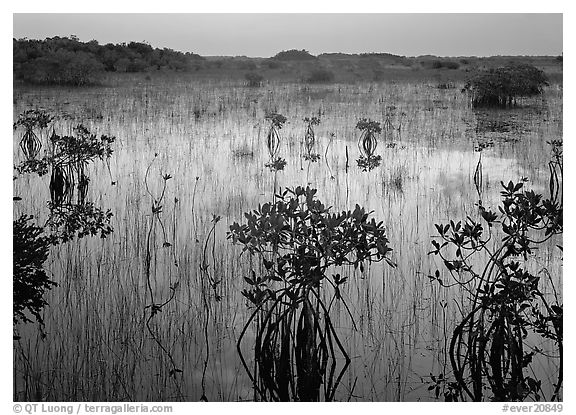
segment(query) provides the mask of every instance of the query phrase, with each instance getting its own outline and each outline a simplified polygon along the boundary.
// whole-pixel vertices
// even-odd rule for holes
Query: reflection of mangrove
[[[112,153],[111,145],[115,138],[104,135],[99,139],[84,127],[80,125],[74,128],[75,136],[58,136],[53,132],[50,138],[52,153],[47,158],[51,164],[52,170],[49,187],[51,199],[49,203],[50,214],[47,225],[65,242],[76,236],[81,237],[88,235],[93,236],[98,234],[103,238],[112,232],[112,228],[109,224],[112,214],[109,209],[105,211],[99,208],[95,207],[93,203],[87,200],[88,185],[90,180],[86,171],[87,166],[97,158],[102,159],[108,159]],[[75,203],[73,198],[75,190],[77,194],[77,199]]]
[[[50,215],[45,225],[51,230],[52,234],[57,236],[63,242],[67,242],[71,240],[75,237],[81,238],[85,236],[94,236],[99,235],[102,239],[114,231],[110,224],[110,220],[113,215],[110,210],[104,211],[94,206],[93,202],[88,202],[81,204],[70,204],[64,203],[59,205],[49,202],[48,206],[50,210]]]
[[[383,126],[384,136],[385,140],[392,140],[394,137],[394,131],[397,131],[399,140],[401,137],[402,129],[403,125],[403,121],[407,114],[403,111],[398,114],[397,112],[397,107],[393,105],[385,106],[384,115],[383,113],[384,119]],[[395,127],[392,120],[397,116],[397,127]]]
[[[395,115],[396,110],[396,106],[391,105],[387,106],[386,106],[385,110],[383,127],[386,134],[393,131],[394,129],[393,122],[392,124],[392,119]]]
[[[492,133],[507,135],[512,135],[521,133],[522,131],[521,125],[518,119],[520,114],[510,111],[499,112],[494,110],[475,110],[473,111],[476,122],[474,128],[474,133],[477,135],[484,135]]]
[[[285,159],[278,157],[278,153],[280,145],[280,136],[279,131],[287,119],[282,114],[274,113],[266,113],[265,119],[269,121],[270,125],[266,143],[270,159],[270,161],[264,165],[272,171],[276,171],[283,170],[286,164]]]
[[[495,142],[517,142],[530,128],[530,122],[532,115],[528,116],[515,110],[481,110],[473,109],[474,118],[467,122],[468,126],[466,133],[475,140],[474,151],[481,151],[494,146]],[[541,116],[542,111],[542,107],[530,107],[530,114],[535,113]],[[524,112],[529,112],[525,108]]]
[[[358,147],[361,154],[360,158],[357,161],[358,166],[363,171],[369,171],[379,166],[382,159],[380,155],[374,155],[378,143],[376,138],[376,134],[380,134],[382,130],[379,122],[365,119],[360,119],[355,127],[362,132],[359,138]]]
[[[313,127],[315,125],[319,125],[321,120],[317,117],[313,117],[309,118],[307,117],[303,119],[307,125],[304,140],[304,146],[306,153],[302,156],[306,161],[317,162],[320,158],[320,154],[316,153],[314,150],[316,142],[315,133]]]
[[[14,223],[14,326],[19,322],[32,322],[25,314],[30,313],[39,323],[42,331],[43,323],[41,312],[47,304],[44,298],[45,292],[57,284],[50,280],[42,266],[48,257],[50,246],[70,241],[74,239],[97,235],[104,238],[112,232],[110,221],[112,214],[109,210],[103,211],[87,200],[89,178],[86,172],[86,166],[97,158],[108,160],[112,153],[111,144],[115,141],[114,137],[102,136],[98,139],[81,125],[74,129],[76,136],[58,136],[53,128],[52,134],[48,141],[48,146],[44,146],[34,129],[45,129],[53,118],[44,112],[37,110],[24,111],[19,117],[14,127],[25,126],[25,132],[19,144],[25,159],[15,168],[20,174],[33,173],[43,177],[51,169],[50,186],[49,216],[44,226],[39,226],[29,223],[32,218],[22,214]],[[38,160],[39,152],[43,147],[48,148],[44,157]],[[73,198],[75,190],[77,194],[77,200]],[[14,201],[22,199],[18,196]]]
[[[52,146],[51,160],[53,165],[61,168],[66,169],[71,181],[75,183],[82,181],[86,177],[85,170],[86,166],[97,158],[104,160],[108,159],[112,153],[111,144],[115,141],[115,137],[110,137],[106,135],[101,135],[99,139],[81,124],[73,128],[74,136],[57,136],[54,131],[50,139]]]
[[[98,138],[82,125],[78,125],[73,129],[74,135],[68,136],[61,136],[57,135],[54,128],[48,141],[49,147],[46,155],[40,159],[32,159],[28,157],[16,167],[17,171],[21,173],[35,173],[41,176],[47,173],[51,166],[56,180],[66,180],[74,184],[85,181],[87,177],[85,170],[88,165],[96,159],[107,161],[113,152],[111,146],[115,139],[106,135],[102,135]]]
[[[436,224],[440,239],[432,242],[435,248],[431,253],[439,256],[454,280],[453,285],[443,281],[439,271],[429,278],[444,286],[457,285],[469,293],[470,303],[461,305],[464,317],[453,332],[448,351],[455,381],[447,383],[445,375],[433,378],[437,384],[442,383],[446,400],[483,400],[487,390],[491,391],[490,399],[498,401],[516,401],[528,399],[551,401],[559,400],[563,377],[563,333],[562,326],[563,306],[549,271],[546,267],[535,273],[529,261],[537,247],[563,232],[562,171],[562,142],[552,142],[553,152],[550,167],[551,174],[549,199],[530,190],[524,190],[525,182],[502,184],[502,202],[497,213],[488,210],[479,201],[479,212],[484,224],[469,217],[465,223]],[[552,391],[544,391],[532,364],[537,359],[557,360],[559,365]],[[489,258],[481,270],[476,271],[471,259],[480,253],[486,254]],[[500,241],[493,241],[494,235],[492,229],[499,226],[504,235]],[[551,352],[542,347],[547,340],[555,350]],[[544,289],[541,275],[545,276],[549,285]]]
[[[549,191],[552,203],[556,203],[563,204],[563,149],[562,142],[558,140],[553,140],[549,143],[552,148],[552,156],[550,162],[548,163],[550,172],[549,187]]]
[[[14,123],[14,128],[23,127],[25,131],[20,141],[19,145],[24,155],[26,160],[34,160],[39,154],[43,144],[34,130],[36,129],[42,131],[47,128],[54,118],[42,110],[33,109],[35,110],[28,110],[18,116],[16,123]]]
[[[202,373],[201,384],[202,393],[200,401],[208,402],[206,391],[206,375],[210,354],[210,342],[208,329],[212,313],[211,304],[209,300],[209,291],[213,292],[215,301],[221,301],[221,296],[218,292],[218,285],[222,282],[215,276],[216,266],[216,259],[214,251],[214,246],[216,238],[215,231],[217,224],[222,217],[213,214],[212,222],[212,226],[207,236],[204,244],[202,264],[200,266],[200,271],[202,276],[201,281],[202,300],[204,309],[204,319],[203,334],[205,346],[205,356]],[[212,239],[212,270],[211,272],[207,254],[209,244]]]
[[[483,176],[482,157],[482,153],[480,152],[478,163],[477,163],[473,177],[473,181],[478,195],[480,201],[482,199],[483,183]]]
[[[37,148],[42,148],[42,143],[33,145],[26,142],[31,139],[39,141],[36,134],[31,138],[30,132],[34,127],[45,128],[53,118],[37,109],[22,114],[15,125],[23,125],[26,129],[23,139],[26,143],[23,147],[25,158],[15,169],[20,173],[34,173],[42,176],[51,171],[49,188],[50,192],[50,200],[48,204],[50,212],[46,225],[50,228],[53,234],[63,242],[67,242],[75,237],[93,236],[98,235],[103,238],[112,232],[110,221],[112,214],[110,210],[103,210],[95,206],[92,202],[87,200],[89,177],[87,171],[88,165],[98,159],[108,161],[113,151],[111,147],[116,138],[103,135],[99,138],[82,125],[76,126],[73,130],[74,135],[66,136],[57,135],[54,128],[48,142],[46,155],[40,159],[32,158],[29,151],[32,147]],[[34,157],[39,156],[37,151]],[[76,192],[77,198],[73,200]]]
[[[330,174],[330,179],[334,181],[335,178],[328,162],[328,152],[331,145],[335,136],[335,132],[331,132],[329,141],[326,147],[325,152],[324,158],[325,164]]]
[[[280,145],[280,136],[279,131],[287,119],[282,114],[271,112],[265,114],[265,119],[269,121],[270,125],[266,140],[266,144],[270,159],[265,165],[270,171],[274,172],[274,193],[276,192],[277,182],[277,172],[284,170],[287,163],[285,159],[278,156]]]
[[[254,309],[244,326],[237,343],[241,361],[253,384],[256,399],[267,401],[332,401],[341,380],[350,363],[350,359],[331,321],[330,310],[334,303],[340,301],[350,313],[339,288],[348,280],[335,273],[328,279],[328,271],[348,265],[364,269],[364,263],[384,260],[393,265],[387,255],[390,251],[384,227],[373,219],[368,220],[369,214],[358,205],[353,211],[334,213],[315,198],[316,189],[297,187],[277,195],[274,203],[266,203],[252,212],[246,213],[247,223],[231,225],[228,237],[235,243],[243,245],[243,250],[260,259],[265,271],[261,276],[254,271],[244,278],[250,288],[242,292]],[[252,323],[256,323],[256,336],[254,344],[254,368],[250,368],[241,350],[241,343]],[[337,363],[343,359],[343,366],[337,371]]]

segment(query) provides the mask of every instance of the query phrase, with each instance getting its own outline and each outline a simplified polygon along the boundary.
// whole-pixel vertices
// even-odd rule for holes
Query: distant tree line
[[[154,48],[147,43],[137,42],[101,45],[95,40],[84,42],[79,41],[76,36],[47,38],[43,40],[21,39],[13,39],[13,70],[15,79],[31,83],[70,85],[80,86],[95,83],[103,72],[140,72],[154,70],[169,70],[182,71],[198,69],[201,61],[205,59],[199,55],[189,52],[183,53],[166,48],[162,49]]]

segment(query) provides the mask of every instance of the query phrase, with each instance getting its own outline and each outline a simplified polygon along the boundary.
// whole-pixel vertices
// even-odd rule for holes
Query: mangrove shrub
[[[260,271],[253,270],[244,279],[249,287],[241,292],[254,310],[244,326],[238,341],[238,348],[243,365],[252,381],[257,397],[266,401],[331,401],[350,360],[330,319],[330,309],[336,301],[348,308],[339,291],[348,278],[338,274],[340,267],[351,266],[363,270],[366,263],[384,260],[393,266],[389,256],[391,250],[383,224],[370,217],[370,213],[357,204],[354,210],[335,212],[316,198],[316,189],[297,187],[275,195],[275,201],[262,204],[254,211],[245,213],[245,222],[230,225],[229,238],[251,256],[251,263],[261,263]],[[254,365],[247,364],[239,347],[252,322],[256,322],[254,353]],[[337,373],[336,362],[343,362],[343,366]]]
[[[469,92],[471,101],[473,107],[507,107],[516,106],[518,98],[534,96],[543,93],[543,87],[549,84],[543,71],[531,65],[525,64],[515,64],[482,72],[466,82],[463,92]]]

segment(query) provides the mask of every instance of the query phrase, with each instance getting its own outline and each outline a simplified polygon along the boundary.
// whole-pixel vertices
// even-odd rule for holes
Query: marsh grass
[[[48,293],[44,320],[47,337],[43,340],[35,327],[24,325],[19,342],[14,343],[14,399],[60,401],[199,401],[204,394],[208,401],[254,400],[254,389],[239,360],[235,345],[248,316],[241,292],[254,264],[225,238],[225,229],[263,201],[270,200],[276,188],[308,183],[322,193],[324,202],[338,212],[356,203],[374,211],[373,215],[386,223],[396,269],[373,265],[362,271],[347,270],[340,274],[350,282],[340,290],[352,314],[336,303],[329,316],[352,361],[333,399],[356,401],[435,400],[422,380],[444,370],[446,334],[452,331],[460,316],[453,300],[464,300],[466,293],[457,289],[441,290],[427,279],[441,265],[427,255],[434,224],[474,212],[477,199],[473,176],[479,159],[474,147],[478,137],[470,127],[477,118],[458,89],[438,89],[434,83],[373,83],[310,85],[269,83],[266,88],[245,88],[242,79],[221,81],[155,77],[146,83],[136,78],[107,87],[70,90],[53,88],[15,89],[15,115],[29,108],[44,107],[56,111],[61,132],[81,122],[94,133],[115,135],[117,139],[109,167],[116,185],[111,187],[108,167],[99,163],[88,168],[91,181],[87,196],[102,206],[112,207],[114,233],[105,240],[83,240],[52,251],[46,266],[59,286]],[[521,141],[497,140],[482,152],[484,204],[498,202],[500,181],[530,176],[533,189],[548,187],[545,140],[562,139],[562,89],[552,84],[545,92],[546,103],[543,115],[526,116]],[[145,307],[151,303],[146,276],[147,236],[151,228],[150,203],[144,180],[147,166],[156,152],[155,168],[173,175],[165,192],[162,218],[171,247],[162,248],[163,239],[158,232],[150,256],[152,291],[156,298],[171,298],[171,285],[180,280],[172,301],[153,317],[155,335],[183,372],[170,377],[171,362],[146,328]],[[367,173],[346,167],[346,149],[351,159],[358,158],[356,122],[363,116],[385,123],[387,106],[397,107],[389,116],[391,140],[398,143],[394,148],[381,148],[381,166]],[[45,220],[49,177],[36,181],[22,176],[14,181],[14,194],[26,196],[15,205],[15,216],[24,211]],[[275,175],[263,168],[267,161],[265,110],[273,109],[287,117],[277,155],[286,161],[285,169]],[[302,118],[317,113],[321,109],[323,122],[315,128],[315,146],[325,160],[300,171]],[[546,265],[557,287],[561,287],[562,269],[552,246],[537,251],[535,261]],[[209,271],[218,284],[220,302],[213,295],[205,296],[207,278],[201,271],[207,239]],[[539,378],[553,377],[557,367],[544,360],[538,362]],[[248,357],[257,332],[246,331],[243,352]],[[161,194],[162,179],[149,182],[151,194]],[[253,157],[233,157],[233,148],[253,151]],[[19,135],[14,137],[14,160],[20,160]],[[218,226],[213,230],[213,214],[222,217]]]

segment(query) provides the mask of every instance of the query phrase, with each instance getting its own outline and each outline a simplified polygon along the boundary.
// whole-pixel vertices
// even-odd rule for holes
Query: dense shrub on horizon
[[[462,92],[467,92],[470,94],[473,107],[489,106],[496,107],[508,107],[516,105],[518,97],[529,97],[541,94],[544,86],[548,85],[548,81],[543,71],[531,65],[525,64],[516,64],[481,72],[466,83]]]
[[[257,69],[257,67],[256,63],[248,59],[244,59],[236,62],[236,67],[241,70],[248,70],[253,71]]]
[[[423,62],[424,67],[429,67],[433,69],[444,69],[442,68],[450,69],[454,70],[459,68],[460,67],[460,63],[455,61],[450,60],[446,60],[436,59],[431,61]]]
[[[248,86],[253,87],[257,87],[261,86],[264,79],[265,78],[261,75],[255,72],[250,72],[245,74],[245,78],[248,82]]]
[[[139,42],[99,45],[97,41],[81,42],[75,36],[47,38],[43,40],[21,39],[13,39],[13,71],[15,79],[33,83],[74,85],[78,86],[96,83],[99,77],[104,71],[115,72],[141,72],[149,70],[175,70],[179,71],[196,70],[198,65],[204,58],[196,54],[187,52],[183,53],[166,48],[162,49],[154,48],[148,44]]]
[[[362,53],[358,56],[361,60],[365,60],[369,59],[374,60],[377,62],[381,62],[387,64],[399,65],[406,66],[411,66],[413,62],[413,59],[408,57],[393,54],[389,53]]]
[[[282,67],[282,63],[272,58],[266,60],[265,65],[270,69],[278,69]]]
[[[316,60],[317,58],[304,49],[300,50],[292,49],[293,50],[282,51],[276,54],[273,59],[282,61],[299,60]]]
[[[459,63],[455,61],[444,61],[443,64],[444,67],[448,69],[456,70],[457,69],[460,67],[460,63]]]
[[[43,55],[23,63],[15,75],[20,79],[28,83],[82,86],[97,83],[100,75],[104,70],[104,65],[95,58],[92,54],[82,51],[69,51],[60,49],[55,51],[50,51]]]
[[[335,78],[334,73],[328,69],[320,68],[321,69],[316,69],[311,72],[309,76],[306,80],[309,83],[324,83],[333,82]]]

